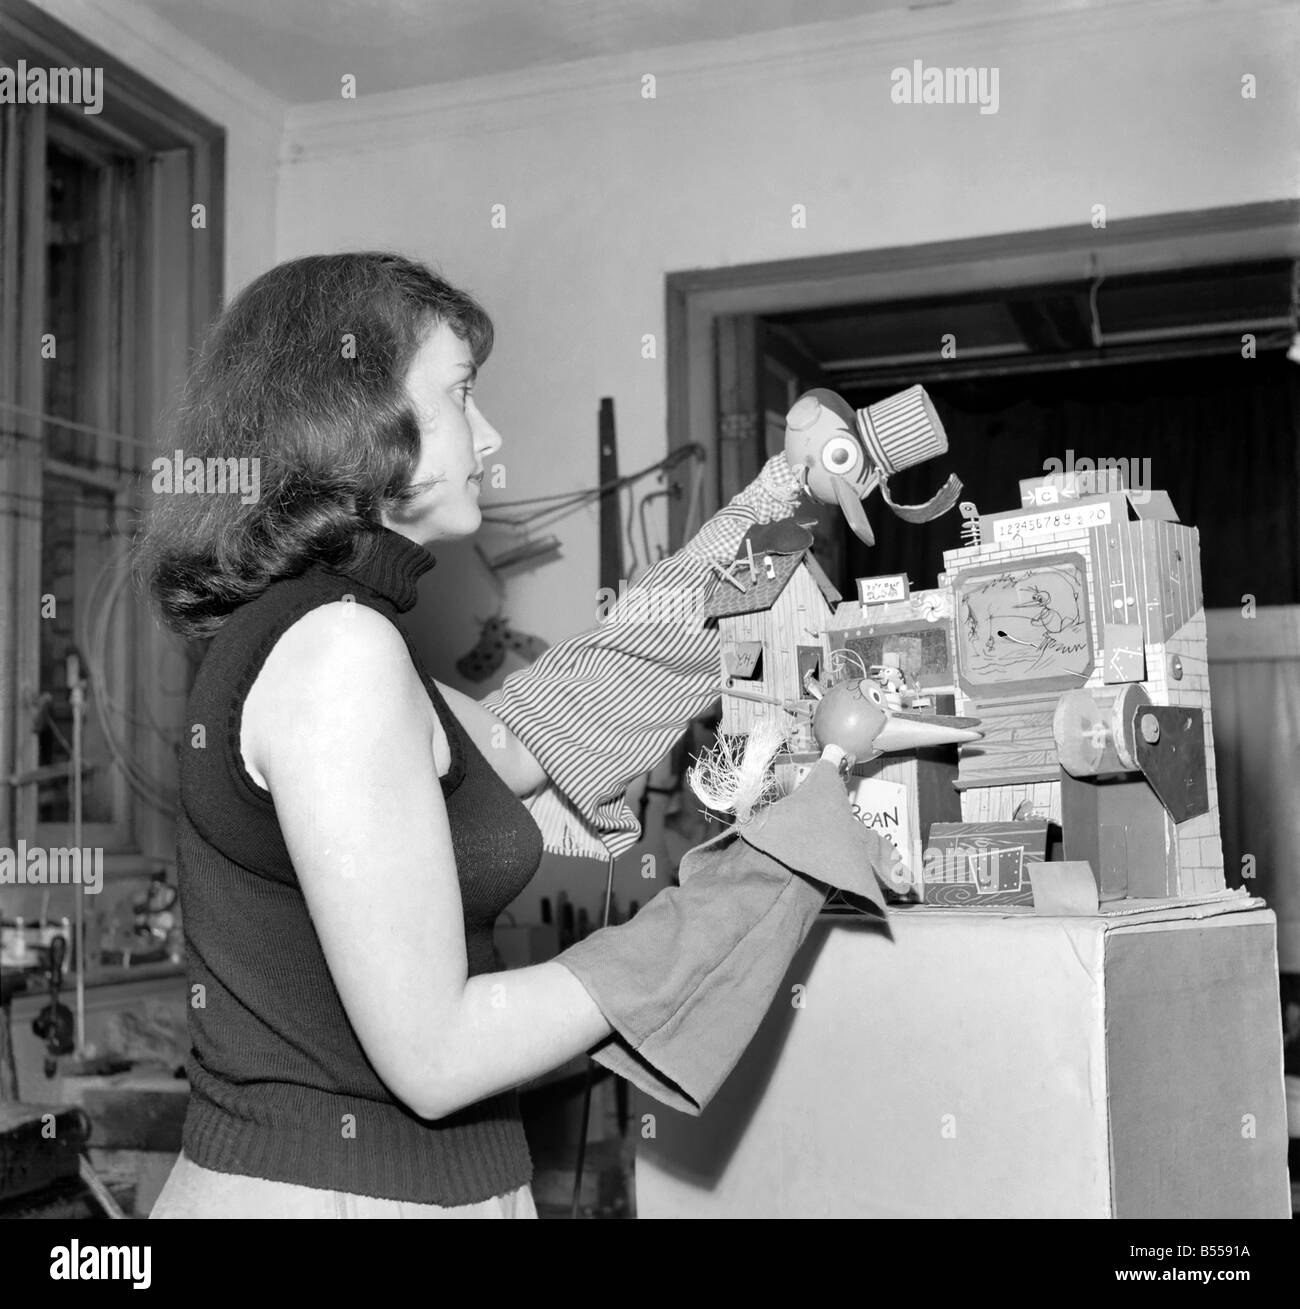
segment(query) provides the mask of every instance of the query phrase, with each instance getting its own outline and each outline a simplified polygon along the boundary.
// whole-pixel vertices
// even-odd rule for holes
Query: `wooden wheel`
[[[1053,733],[1061,765],[1073,777],[1087,777],[1096,775],[1111,737],[1110,722],[1088,691],[1074,690],[1061,694],[1053,718]]]

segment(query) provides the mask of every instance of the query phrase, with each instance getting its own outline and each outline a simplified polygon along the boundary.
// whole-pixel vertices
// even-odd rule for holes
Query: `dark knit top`
[[[396,1101],[371,1066],[341,1003],[285,845],[271,796],[252,781],[241,763],[239,730],[244,699],[275,642],[292,623],[314,607],[349,596],[387,616],[399,628],[447,735],[453,762],[441,782],[455,851],[470,976],[494,970],[494,920],[531,879],[542,857],[541,834],[527,810],[496,775],[447,707],[398,617],[415,604],[417,579],[435,564],[431,553],[388,529],[378,529],[362,562],[344,570],[315,565],[296,578],[281,580],[230,616],[209,645],[189,699],[187,723],[206,728],[206,747],[183,750],[178,838],[179,886],[191,987],[189,1076],[192,1088],[183,1136],[184,1153],[196,1163],[212,1170],[393,1199],[447,1205],[469,1204],[529,1183],[533,1171],[514,1091],[497,1095],[435,1122],[424,1121]],[[430,1040],[417,1004],[410,1006],[411,1040]]]

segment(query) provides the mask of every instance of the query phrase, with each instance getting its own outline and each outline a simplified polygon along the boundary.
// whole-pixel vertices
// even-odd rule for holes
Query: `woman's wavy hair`
[[[420,446],[419,425],[405,390],[405,376],[427,333],[443,323],[468,344],[476,364],[482,364],[493,347],[493,322],[477,302],[418,263],[392,253],[365,252],[304,257],[278,265],[245,287],[212,328],[191,371],[164,456],[178,449],[183,459],[259,459],[259,497],[247,505],[240,494],[156,494],[134,551],[134,570],[168,628],[187,638],[210,638],[234,609],[263,593],[276,580],[298,574],[315,561],[347,568],[371,548],[381,512],[409,502]]]

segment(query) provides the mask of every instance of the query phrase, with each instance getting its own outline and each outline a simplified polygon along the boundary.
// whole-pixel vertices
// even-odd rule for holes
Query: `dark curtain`
[[[1300,367],[1277,354],[1250,360],[1232,357],[1129,364],[949,383],[926,383],[949,437],[949,455],[891,478],[891,496],[901,504],[926,500],[951,470],[964,481],[964,495],[987,514],[1019,507],[1018,480],[1043,474],[1046,459],[1083,458],[1150,459],[1150,488],[1167,490],[1181,521],[1199,528],[1206,607],[1239,607],[1247,593],[1260,605],[1300,604]],[[853,577],[906,571],[915,590],[934,586],[944,549],[959,546],[961,520],[955,510],[927,526],[905,525],[873,494],[866,503],[878,544],[869,550],[846,530],[848,575],[837,580],[845,596],[855,596]],[[856,408],[882,398],[888,391],[855,391],[844,395]]]

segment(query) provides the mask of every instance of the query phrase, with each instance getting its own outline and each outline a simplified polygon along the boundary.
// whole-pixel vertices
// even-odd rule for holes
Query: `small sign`
[[[919,835],[914,829],[909,792],[906,785],[875,777],[856,777],[850,780],[850,799],[853,815],[866,826],[889,841],[897,851],[899,860],[884,871],[894,889],[901,894],[920,884],[919,850],[912,847],[919,842]]]
[[[923,902],[951,907],[970,904],[1033,904],[1031,866],[1045,862],[1048,823],[1038,820],[1031,822],[974,823],[937,822],[931,825],[923,872]]]
[[[1023,507],[1029,508],[1054,506],[1062,502],[1098,495],[1122,493],[1125,489],[1125,477],[1123,467],[1104,467],[1095,469],[1069,470],[1034,478],[1020,480],[1019,485]]]
[[[762,651],[762,643],[755,641],[739,641],[736,645],[731,657],[730,675],[737,678],[752,679],[756,677],[756,670]]]
[[[857,579],[858,597],[861,604],[880,604],[908,599],[910,594],[909,582],[906,574],[891,574]]]
[[[1052,537],[1059,533],[1074,531],[1108,525],[1112,522],[1112,504],[1109,500],[1086,504],[1065,504],[1058,508],[1041,512],[1000,517],[992,521],[994,544],[1017,546],[1030,540]]]

